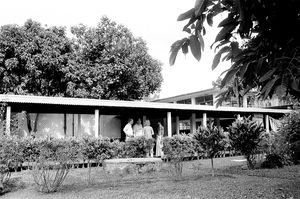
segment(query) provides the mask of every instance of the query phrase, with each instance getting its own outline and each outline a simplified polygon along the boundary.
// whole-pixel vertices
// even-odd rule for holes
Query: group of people
[[[126,140],[130,138],[138,137],[141,136],[145,136],[146,139],[150,139],[153,138],[154,132],[153,128],[150,125],[150,120],[146,120],[144,123],[144,128],[141,121],[141,119],[138,119],[136,123],[133,126],[134,121],[131,117],[129,120],[128,118],[128,122],[126,125],[123,129],[123,133],[124,132],[126,136]],[[164,128],[160,122],[158,122],[158,132],[156,138],[156,156],[162,156],[162,139],[164,132]],[[150,153],[152,158],[153,155],[153,148]]]

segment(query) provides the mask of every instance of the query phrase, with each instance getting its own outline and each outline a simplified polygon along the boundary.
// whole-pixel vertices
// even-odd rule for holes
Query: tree
[[[74,47],[75,51],[74,60],[68,65],[67,72],[68,85],[67,92],[68,96],[97,98],[108,99],[119,99],[126,100],[141,99],[159,89],[162,81],[161,70],[161,63],[150,56],[147,51],[146,43],[140,38],[134,37],[130,31],[125,26],[119,25],[105,17],[103,17],[96,27],[89,27],[82,25],[72,27],[72,32],[75,36]]]
[[[0,85],[1,83],[0,93],[29,94],[52,96],[61,95],[65,94],[66,87],[64,75],[64,69],[68,62],[71,52],[71,43],[66,36],[65,29],[60,27],[43,28],[39,23],[29,20],[25,22],[24,26],[10,25],[2,26],[0,30]]]
[[[198,61],[204,48],[203,36],[206,32],[204,21],[209,25],[213,25],[213,18],[220,13],[228,13],[227,17],[219,23],[218,27],[222,28],[217,35],[214,42],[211,47],[215,47],[218,51],[214,58],[211,69],[215,69],[221,60],[231,60],[232,65],[222,80],[222,87],[228,84],[232,79],[239,78],[242,84],[244,90],[244,94],[253,88],[257,88],[263,98],[271,96],[275,93],[280,97],[290,94],[299,99],[300,97],[300,34],[300,1],[296,0],[288,0],[286,1],[276,0],[196,0],[195,6],[178,17],[177,21],[189,20],[187,24],[183,28],[190,36],[175,42],[171,47],[170,64],[174,64],[178,52],[181,48],[184,54],[188,53],[188,47],[190,47],[192,53]]]
[[[253,169],[255,165],[255,160],[254,155],[257,151],[257,149],[262,139],[262,135],[265,130],[264,130],[263,126],[255,121],[251,121],[249,116],[249,118],[243,117],[245,118],[240,119],[236,119],[236,121],[232,123],[232,125],[228,127],[229,137],[230,143],[233,148],[237,151],[239,151],[244,155],[247,160],[248,168]]]
[[[200,127],[200,129],[194,134],[193,135],[194,139],[198,142],[200,146],[211,160],[212,170],[212,176],[214,176],[214,171],[213,158],[221,152],[224,148],[226,143],[225,140],[225,136],[222,129],[220,129],[212,124],[207,125],[209,126],[207,127]]]
[[[41,24],[31,20],[27,20],[23,26],[11,25],[5,25],[0,28],[0,93],[25,94],[51,96],[61,96],[65,95],[66,87],[65,74],[64,70],[69,62],[69,57],[72,53],[71,45],[71,41],[66,37],[65,28],[61,27],[55,27],[45,28],[41,26]],[[26,114],[28,121],[28,127],[29,131],[36,131],[36,125],[32,127],[28,113]],[[38,118],[38,114],[35,119],[35,125]]]

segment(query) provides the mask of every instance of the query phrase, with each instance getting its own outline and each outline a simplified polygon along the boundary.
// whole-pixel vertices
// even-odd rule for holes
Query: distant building
[[[190,93],[154,100],[153,102],[161,102],[168,103],[185,104],[200,105],[215,106],[217,101],[217,97],[221,92],[222,90],[218,88],[212,88],[208,89]],[[257,97],[257,92],[249,92],[243,97],[241,106],[244,108],[266,108],[287,109],[293,106],[287,99],[280,99],[275,95],[270,99],[263,100]],[[223,127],[226,127],[232,123],[235,118],[234,117],[230,118],[225,118],[220,116],[219,118],[214,117],[214,118],[208,115],[207,120]],[[179,119],[179,132],[183,133],[187,133],[191,132],[191,129],[194,128],[191,124],[191,119]],[[232,96],[230,99],[221,103],[220,107],[239,107],[238,101],[236,97]],[[264,123],[264,125],[270,125],[272,118],[266,117],[262,114],[254,114],[253,118],[258,121]],[[202,125],[202,120],[204,120],[200,117],[195,119],[196,121],[196,129]]]
[[[154,100],[154,102],[176,103],[181,104],[207,105],[209,105],[214,106],[216,103],[218,94],[220,94],[221,90],[217,88],[212,88],[208,89],[199,91],[165,98]],[[287,98],[279,99],[275,94],[271,99],[269,98],[265,100],[259,99],[257,96],[257,92],[248,92],[243,98],[243,100],[242,107],[265,108],[269,107],[276,108],[286,108],[292,106],[292,105]],[[222,102],[221,106],[230,107],[239,107],[238,102],[236,97],[232,96],[229,100]]]

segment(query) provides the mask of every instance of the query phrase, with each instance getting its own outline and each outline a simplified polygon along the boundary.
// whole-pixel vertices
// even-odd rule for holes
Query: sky
[[[147,43],[150,55],[159,60],[163,63],[162,69],[163,81],[159,96],[162,98],[206,89],[212,87],[212,81],[216,80],[221,73],[229,67],[229,62],[222,63],[212,72],[211,66],[214,55],[214,50],[210,46],[219,30],[216,26],[223,16],[219,16],[214,21],[214,27],[208,27],[206,36],[204,36],[205,48],[200,62],[194,59],[191,54],[183,55],[180,51],[177,57],[175,65],[169,66],[170,45],[177,40],[187,36],[188,34],[181,31],[186,22],[177,22],[178,15],[188,10],[194,6],[195,0],[94,0],[12,0],[6,1],[2,0],[1,5],[2,9],[0,13],[0,26],[7,24],[14,24],[23,25],[27,19],[32,19],[39,22],[43,25],[52,26],[64,26],[68,29],[72,26],[80,24],[80,23],[91,26],[96,26],[102,16],[106,16],[120,24],[124,25],[131,30],[134,36],[143,38]]]

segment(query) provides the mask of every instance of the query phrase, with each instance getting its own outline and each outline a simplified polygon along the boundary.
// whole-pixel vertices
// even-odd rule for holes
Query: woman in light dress
[[[136,123],[133,127],[133,131],[134,137],[138,137],[143,136],[143,127],[141,123],[141,119],[138,119]]]
[[[146,120],[144,126],[143,130],[145,138],[147,139],[151,139],[154,137],[152,137],[154,134],[153,128],[150,126],[150,120]],[[150,151],[150,157],[153,157],[153,145]],[[149,156],[149,154],[146,155]]]
[[[162,146],[163,148],[163,143],[162,139],[164,134],[164,128],[160,122],[158,122],[158,132],[156,142],[156,156],[158,156],[162,157],[163,155]]]

